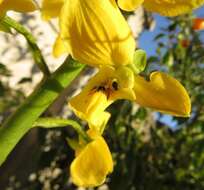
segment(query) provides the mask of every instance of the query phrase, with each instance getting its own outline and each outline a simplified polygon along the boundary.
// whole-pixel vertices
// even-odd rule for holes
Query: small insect
[[[106,96],[108,100],[110,96],[112,92],[113,94],[113,92],[118,90],[118,83],[115,81],[113,81],[109,86],[108,84],[96,86],[92,89],[92,92],[103,92]]]

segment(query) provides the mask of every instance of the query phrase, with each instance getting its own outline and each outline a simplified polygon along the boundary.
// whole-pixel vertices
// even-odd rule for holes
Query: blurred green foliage
[[[11,72],[7,69],[6,64],[4,64],[0,63],[0,121],[1,121],[6,118],[9,114],[13,112],[19,104],[23,101],[25,97],[23,93],[20,89],[14,89],[9,86],[8,82],[11,75]]]

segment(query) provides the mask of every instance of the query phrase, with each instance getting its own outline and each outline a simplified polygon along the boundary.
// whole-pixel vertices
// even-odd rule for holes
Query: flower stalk
[[[24,102],[3,124],[0,128],[0,166],[4,162],[9,154],[22,137],[32,128],[34,123],[40,116],[52,103],[67,86],[77,77],[84,67],[85,65],[80,64],[80,63],[75,61],[70,57],[68,57],[58,70],[54,72],[51,76],[43,79],[34,91]]]
[[[32,34],[23,26],[19,23],[17,22],[13,19],[7,16],[4,16],[0,21],[1,22],[6,26],[8,26],[8,28],[12,28],[25,37],[26,40],[28,44],[30,49],[33,56],[33,58],[35,62],[38,66],[41,71],[43,72],[44,76],[45,77],[50,75],[50,72],[48,67],[42,55],[41,51],[37,45],[36,42],[36,40]]]

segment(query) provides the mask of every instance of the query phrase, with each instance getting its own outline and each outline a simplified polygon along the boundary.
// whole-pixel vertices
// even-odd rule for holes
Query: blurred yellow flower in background
[[[128,11],[132,11],[138,7],[138,6],[142,5],[149,11],[153,12],[158,13],[164,16],[177,16],[181,14],[187,13],[203,5],[204,4],[204,0],[118,0],[118,4],[121,9]]]
[[[113,162],[111,154],[107,144],[106,143],[103,137],[99,135],[96,131],[92,130],[90,130],[87,132],[90,137],[93,140],[87,144],[82,148],[80,150],[76,150],[76,157],[71,164],[70,171],[73,183],[77,185],[77,186],[88,187],[93,187],[101,185],[105,180],[107,175],[113,171]]]
[[[36,5],[33,0],[0,0],[0,16],[2,16],[7,12],[5,11],[11,10],[19,12],[31,12],[35,10],[36,10]]]

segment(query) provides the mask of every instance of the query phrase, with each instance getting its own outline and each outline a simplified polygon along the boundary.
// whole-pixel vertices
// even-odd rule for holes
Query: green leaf
[[[149,64],[152,63],[158,63],[159,62],[159,58],[155,56],[151,56],[148,58],[148,62]]]
[[[131,69],[133,70],[135,74],[137,74],[143,71],[144,71],[144,70],[146,66],[147,60],[147,56],[145,51],[141,49],[137,50],[136,50],[134,54],[133,62],[134,63],[130,65]]]
[[[144,120],[147,116],[147,110],[144,108],[139,108],[135,115],[135,117],[141,120]]]
[[[73,120],[69,120],[58,118],[50,118],[44,117],[46,118],[39,118],[38,121],[37,119],[33,125],[33,127],[38,127],[49,128],[62,127],[66,127],[71,124],[70,123],[70,122],[74,122]]]
[[[167,52],[166,53],[163,58],[163,63],[167,65],[169,67],[171,67],[174,63],[174,58],[173,54],[169,51]]]
[[[75,61],[70,57],[62,64],[63,65],[48,78],[44,78],[38,86],[34,91],[24,102],[6,121],[0,128],[0,166],[4,162],[8,155],[19,141],[24,135],[26,133],[32,128],[34,123],[40,116],[53,102],[71,82],[75,79],[85,66]]]
[[[54,118],[47,117],[43,118],[40,118],[34,122],[33,127],[38,127],[49,128],[64,127],[71,126],[85,141],[89,142],[90,140],[88,136],[84,130],[83,130],[82,126],[77,123],[76,121],[72,120],[63,119],[59,118]]]

